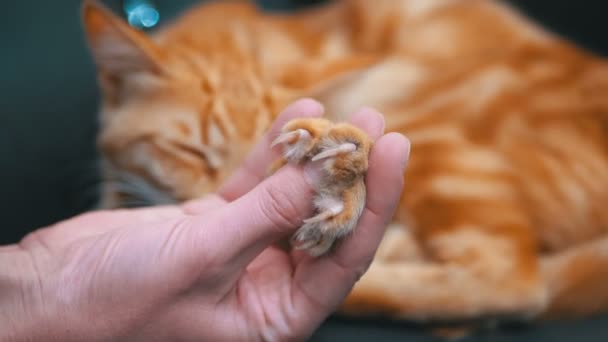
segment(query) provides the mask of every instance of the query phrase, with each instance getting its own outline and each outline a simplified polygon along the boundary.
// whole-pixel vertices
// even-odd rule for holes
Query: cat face
[[[214,190],[238,163],[252,143],[272,122],[278,99],[272,88],[262,79],[255,63],[238,53],[229,54],[233,59],[219,58],[201,53],[199,46],[182,42],[179,47],[166,45],[174,43],[161,32],[153,37],[149,37],[129,26],[106,9],[94,2],[85,2],[83,14],[88,41],[97,66],[99,82],[103,93],[99,145],[106,162],[106,178],[110,179],[104,195],[114,198],[107,205],[115,206],[155,204],[193,198]]]

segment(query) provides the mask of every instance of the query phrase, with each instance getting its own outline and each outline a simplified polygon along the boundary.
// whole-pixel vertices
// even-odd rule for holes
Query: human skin
[[[381,115],[370,109],[363,109],[351,116],[351,123],[365,130],[376,142],[370,154],[370,165],[366,180],[367,190],[366,207],[355,232],[343,240],[331,254],[315,259],[301,252],[286,252],[272,244],[298,230],[303,219],[312,216],[312,186],[316,171],[287,166],[265,179],[267,166],[279,156],[269,148],[272,138],[284,123],[293,118],[322,116],[323,108],[319,103],[306,99],[295,102],[284,111],[237,171],[216,193],[182,205],[139,209],[90,212],[31,233],[18,244],[0,248],[0,341],[168,341],[280,341],[305,340],[335,310],[368,267],[398,202],[403,185],[403,173],[409,154],[409,143],[403,136],[393,133],[383,135],[384,125]]]

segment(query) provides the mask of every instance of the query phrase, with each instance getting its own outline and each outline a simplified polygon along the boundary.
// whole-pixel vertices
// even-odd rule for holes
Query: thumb
[[[272,243],[292,233],[300,227],[303,220],[312,214],[312,200],[313,192],[311,183],[300,169],[287,165],[265,180],[252,190],[238,199],[226,205],[218,212],[213,215],[210,223],[208,215],[197,217],[195,221],[200,220],[202,224],[194,226],[205,226],[203,235],[218,242],[213,249],[216,257],[232,266],[243,268]]]

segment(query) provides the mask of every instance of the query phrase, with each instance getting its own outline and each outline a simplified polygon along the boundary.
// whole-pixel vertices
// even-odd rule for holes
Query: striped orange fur
[[[373,106],[386,115],[387,130],[401,132],[412,140],[412,154],[406,177],[407,186],[397,214],[368,273],[360,280],[342,307],[342,312],[353,315],[381,315],[410,320],[457,320],[484,317],[538,318],[575,317],[600,313],[608,310],[608,227],[608,62],[550,34],[501,2],[486,0],[341,0],[322,7],[290,15],[263,14],[246,1],[215,1],[193,9],[173,23],[149,37],[131,28],[96,3],[86,1],[83,12],[87,36],[99,70],[99,79],[104,95],[99,143],[107,163],[106,174],[119,182],[108,182],[104,196],[105,206],[126,206],[138,198],[150,204],[165,200],[183,201],[213,191],[237,167],[252,145],[286,104],[305,95],[321,100],[331,118],[337,121],[360,106]],[[151,190],[137,192],[134,183]]]

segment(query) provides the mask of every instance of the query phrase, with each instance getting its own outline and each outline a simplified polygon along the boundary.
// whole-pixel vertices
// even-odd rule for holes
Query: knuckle
[[[263,188],[260,204],[260,211],[264,218],[279,230],[284,231],[300,225],[301,221],[301,213],[297,204],[293,198],[283,188],[270,184]]]
[[[182,218],[175,221],[171,224],[159,253],[159,260],[171,260],[171,266],[179,276],[178,279],[188,279],[188,281],[193,282],[199,279],[202,270],[204,270],[204,279],[211,279],[220,278],[226,268],[226,262],[220,253],[213,253],[209,248],[205,248],[207,243],[211,240],[211,236],[207,235],[208,231],[204,229],[194,229],[192,220],[186,218]]]

